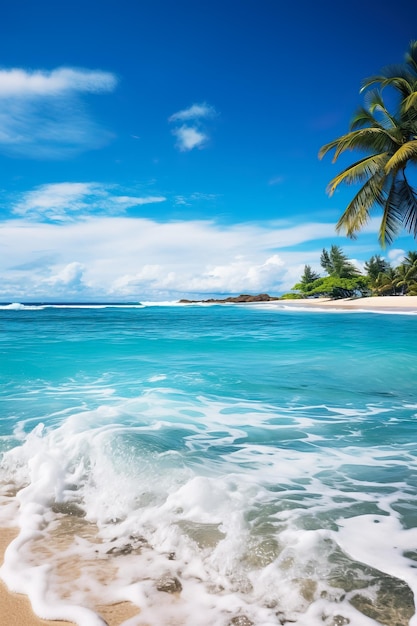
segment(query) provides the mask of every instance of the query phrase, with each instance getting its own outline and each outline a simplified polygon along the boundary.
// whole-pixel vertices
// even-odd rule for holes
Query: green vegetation
[[[333,245],[330,250],[323,249],[320,259],[320,263],[327,275],[322,277],[312,270],[311,266],[306,265],[300,280],[293,288],[293,292],[284,295],[281,299],[291,299],[321,297],[328,297],[333,299],[359,297],[374,295],[378,296],[391,295],[417,295],[417,252],[413,251],[408,252],[401,264],[394,269],[388,261],[378,255],[372,256],[364,265],[364,274],[348,258],[339,247]]]
[[[365,156],[346,168],[328,184],[328,192],[331,196],[342,182],[347,185],[362,185],[348,205],[336,226],[337,230],[343,230],[353,239],[369,220],[372,209],[379,207],[382,211],[382,218],[379,232],[379,239],[382,246],[391,243],[403,228],[417,238],[417,192],[410,184],[406,175],[406,168],[417,164],[417,41],[410,43],[409,50],[402,65],[389,67],[383,70],[381,74],[365,79],[361,91],[365,91],[365,106],[360,108],[353,117],[348,133],[323,146],[319,152],[320,159],[334,149],[334,163],[344,151],[351,150],[363,152]],[[395,100],[394,113],[390,112],[384,100],[386,94],[389,101]]]

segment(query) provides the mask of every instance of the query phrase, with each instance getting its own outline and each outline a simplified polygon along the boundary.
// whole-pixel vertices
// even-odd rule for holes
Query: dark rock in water
[[[139,554],[142,548],[149,547],[147,540],[143,537],[139,535],[130,535],[131,542],[122,545],[114,546],[105,553],[107,554],[115,556],[127,555],[133,553]],[[118,540],[115,537],[112,541],[113,542]]]
[[[212,298],[205,300],[194,300],[182,299],[178,302],[187,304],[196,303],[234,303],[257,302],[262,302],[279,300],[280,298],[271,296],[267,294],[258,294],[256,295],[242,294],[238,296],[232,296],[225,298],[220,299]]]
[[[376,599],[370,598],[363,594],[358,594],[352,597],[350,601],[354,607],[368,617],[385,626],[408,626],[411,619],[415,612],[414,600],[412,592],[408,585],[399,579],[386,577],[382,581],[378,590]]]
[[[243,615],[239,615],[231,619],[230,623],[229,621],[229,626],[254,626],[254,624],[247,616]]]
[[[156,588],[161,591],[168,593],[178,593],[182,591],[182,585],[180,581],[176,576],[167,575],[160,578],[156,583]]]
[[[131,544],[127,544],[123,546],[116,546],[110,549],[105,554],[117,556],[131,554],[133,550],[133,546]]]
[[[379,624],[386,626],[408,626],[411,619],[415,612],[414,598],[412,590],[406,582],[358,562],[352,561],[337,548],[330,557],[330,562],[335,566],[328,581],[332,587],[338,588],[350,593],[349,602],[359,611]],[[335,625],[340,625],[340,620]]]
[[[52,506],[52,511],[59,514],[75,516],[76,517],[85,517],[85,513],[80,506],[73,502],[55,502]]]
[[[333,626],[344,626],[350,623],[350,620],[347,618],[343,616],[339,615],[335,615],[333,619]]]

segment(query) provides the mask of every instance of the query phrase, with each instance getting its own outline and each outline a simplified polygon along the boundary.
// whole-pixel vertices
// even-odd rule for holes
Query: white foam
[[[22,311],[22,310],[26,311],[41,310],[45,308],[45,306],[43,305],[25,305],[21,303],[17,302],[5,305],[0,305],[0,310],[11,310]]]
[[[74,413],[54,427],[40,424],[30,433],[16,432],[22,444],[4,453],[0,473],[18,488],[20,535],[8,548],[0,574],[11,589],[28,594],[37,615],[51,619],[69,619],[82,626],[97,626],[104,623],[89,609],[98,598],[105,602],[129,600],[140,606],[142,623],[195,625],[195,616],[199,615],[199,626],[227,625],[233,617],[243,613],[256,624],[277,625],[277,611],[299,626],[330,626],[332,616],[342,615],[358,626],[377,624],[352,607],[342,590],[333,588],[327,581],[332,568],[329,556],[339,545],[351,557],[407,582],[415,590],[414,571],[402,553],[417,544],[416,530],[403,530],[393,506],[408,487],[406,482],[376,483],[370,474],[372,468],[413,470],[417,461],[411,456],[392,460],[389,449],[358,447],[350,437],[349,445],[328,448],[314,431],[331,417],[336,424],[351,423],[353,411],[340,408],[314,407],[282,410],[256,402],[189,397],[164,387],[112,406]],[[81,563],[80,574],[65,591],[68,596],[64,603],[57,568],[62,561]],[[156,590],[156,580],[167,574],[178,577],[183,587],[179,598]],[[61,523],[70,527],[76,521],[73,540],[64,548],[54,544],[54,533]],[[358,424],[365,419],[383,412],[371,406],[356,414]],[[49,547],[48,564],[36,552],[40,545]],[[86,515],[77,519],[64,512],[76,507]],[[382,495],[387,486],[391,488],[390,495]],[[128,546],[126,555],[116,554]],[[293,446],[295,435],[300,446]]]

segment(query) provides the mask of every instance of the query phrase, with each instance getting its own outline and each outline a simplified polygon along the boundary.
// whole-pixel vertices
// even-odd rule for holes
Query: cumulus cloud
[[[172,134],[176,136],[177,140],[176,145],[180,151],[189,151],[195,148],[201,149],[207,144],[209,137],[207,130],[202,120],[214,117],[217,113],[214,107],[205,103],[191,105],[189,108],[177,112],[169,117],[169,122],[173,123],[184,122],[188,123],[183,123],[172,130]]]
[[[389,261],[396,267],[402,263],[406,254],[405,249],[395,248],[389,251],[388,254]]]
[[[314,223],[284,227],[278,223],[221,225],[207,220],[160,222],[150,219],[121,216],[88,215],[84,220],[55,223],[29,220],[25,217],[4,222],[0,231],[0,245],[3,251],[0,260],[0,295],[2,300],[29,299],[56,299],[57,295],[74,299],[149,299],[177,299],[181,297],[210,295],[216,293],[238,293],[242,291],[279,293],[292,287],[301,274],[304,263],[312,265],[319,259],[323,238],[334,239],[334,224]],[[291,246],[309,243],[309,251],[294,252]]]
[[[188,151],[194,148],[202,148],[207,141],[208,137],[205,133],[200,131],[194,127],[184,125],[173,130],[173,134],[177,137],[177,146],[180,151]]]
[[[80,262],[72,262],[66,265],[55,274],[44,279],[42,282],[55,288],[59,288],[63,287],[67,290],[74,291],[72,290],[78,291],[82,285],[82,278],[85,267]]]
[[[120,214],[129,208],[146,204],[163,202],[167,199],[162,196],[138,196],[120,195],[116,187],[94,182],[64,182],[42,185],[33,190],[22,195],[20,199],[13,205],[13,214],[20,216],[25,216],[30,219],[60,222],[69,221],[93,213]]]
[[[0,150],[7,155],[34,158],[65,158],[86,150],[98,148],[109,141],[111,134],[94,121],[87,109],[85,99],[88,94],[100,94],[113,91],[117,83],[116,77],[108,72],[69,68],[61,68],[47,72],[42,70],[29,71],[15,68],[0,70]]]

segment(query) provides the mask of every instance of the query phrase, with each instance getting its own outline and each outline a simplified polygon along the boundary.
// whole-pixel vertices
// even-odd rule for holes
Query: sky
[[[320,251],[336,244],[359,266],[376,253],[396,264],[417,244],[405,233],[384,251],[378,245],[378,212],[355,241],[336,233],[335,225],[352,194],[352,188],[327,196],[326,185],[353,157],[332,164],[331,156],[318,160],[319,147],[348,131],[350,119],[364,98],[359,92],[362,80],[388,65],[402,62],[410,41],[417,38],[417,15],[415,0],[380,1],[377,6],[360,0],[341,1],[221,0],[2,0],[0,31],[0,302],[56,301],[161,301],[247,293],[283,294],[297,282],[306,264],[320,272]]]

